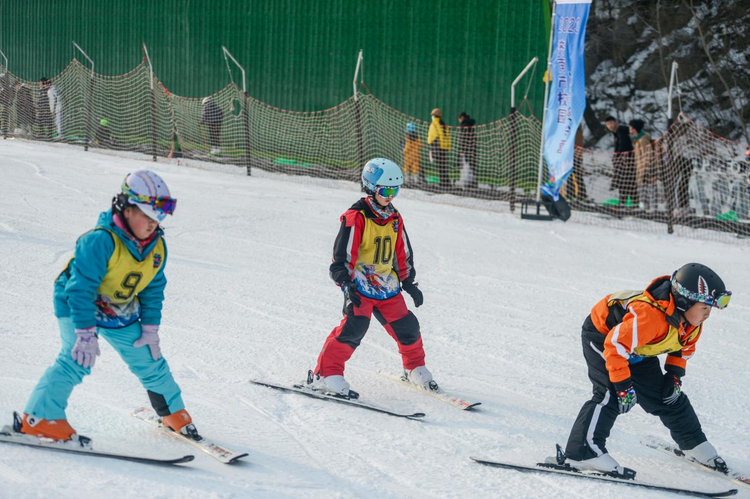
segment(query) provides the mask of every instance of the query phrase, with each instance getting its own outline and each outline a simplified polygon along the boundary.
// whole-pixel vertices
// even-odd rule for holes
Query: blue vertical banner
[[[553,40],[548,64],[550,69],[549,94],[543,130],[543,151],[550,175],[549,181],[541,187],[542,192],[557,201],[562,187],[573,169],[574,163],[575,136],[586,105],[584,55],[585,32],[591,0],[556,0],[553,30]]]

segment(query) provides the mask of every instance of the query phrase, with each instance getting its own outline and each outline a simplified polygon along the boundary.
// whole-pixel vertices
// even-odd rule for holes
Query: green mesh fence
[[[250,172],[262,170],[303,176],[358,181],[363,162],[374,157],[389,157],[403,167],[407,188],[433,195],[433,200],[502,211],[517,211],[519,203],[534,202],[538,190],[541,123],[535,118],[516,113],[492,123],[470,127],[453,127],[418,119],[396,110],[369,93],[361,93],[332,108],[313,112],[294,112],[270,106],[245,94],[233,83],[205,98],[188,98],[171,94],[143,62],[127,74],[114,77],[95,73],[75,59],[47,84],[22,80],[0,67],[0,132],[4,137],[63,142],[105,150],[126,151],[152,156],[231,164]],[[747,146],[720,138],[683,115],[658,141],[640,137],[636,151],[619,155],[576,148],[575,168],[563,192],[572,207],[574,220],[637,231],[666,232],[712,238],[746,238],[750,233],[750,163]],[[540,178],[546,182],[547,172],[543,170]]]

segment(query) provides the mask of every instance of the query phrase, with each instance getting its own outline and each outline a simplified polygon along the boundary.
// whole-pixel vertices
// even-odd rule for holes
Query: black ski
[[[584,472],[568,465],[561,465],[549,463],[537,463],[536,467],[501,462],[481,459],[472,457],[471,459],[479,464],[525,472],[555,474],[587,479],[627,485],[655,490],[699,497],[719,498],[732,496],[737,494],[737,489],[733,489],[719,492],[707,492],[689,489],[677,488],[636,481],[633,479],[614,478],[601,473],[596,474],[592,473]]]
[[[75,440],[61,441],[44,438],[40,438],[15,431],[13,427],[6,425],[0,431],[0,442],[10,443],[60,451],[71,452],[91,456],[115,459],[147,464],[168,465],[183,464],[194,460],[194,455],[186,455],[181,457],[168,459],[146,457],[115,453],[103,452],[93,450],[91,441],[88,437],[76,435]]]
[[[322,400],[326,400],[333,401],[397,417],[400,417],[412,420],[419,420],[426,415],[420,412],[409,414],[398,413],[376,406],[361,402],[352,398],[346,398],[325,394],[319,391],[316,391],[299,384],[291,386],[285,386],[264,382],[254,380],[250,380],[251,383],[258,385],[288,392],[295,393]]]

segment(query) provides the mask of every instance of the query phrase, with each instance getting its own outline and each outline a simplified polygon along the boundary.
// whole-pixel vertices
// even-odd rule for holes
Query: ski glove
[[[624,414],[630,411],[637,403],[637,395],[633,387],[631,379],[615,384],[615,388],[618,398],[618,406],[619,414]]]
[[[664,376],[662,391],[663,402],[667,405],[671,405],[677,402],[681,395],[681,381],[680,377],[673,373],[667,372]]]
[[[158,333],[159,325],[141,325],[142,332],[141,337],[133,343],[133,346],[137,348],[148,345],[153,360],[159,360],[162,356],[159,344],[159,338]]]
[[[422,292],[418,289],[418,283],[411,282],[413,283],[404,283],[402,286],[404,290],[413,298],[414,304],[416,308],[420,307],[423,303],[424,300]]]
[[[345,307],[347,307],[350,303],[357,307],[361,306],[361,298],[356,292],[357,287],[355,281],[345,281],[342,285],[342,290],[344,294],[345,298]]]
[[[100,350],[98,346],[98,339],[96,333],[97,331],[96,326],[82,329],[75,329],[75,333],[77,338],[71,354],[72,359],[79,365],[85,368],[90,368],[94,366],[96,357],[100,355]]]

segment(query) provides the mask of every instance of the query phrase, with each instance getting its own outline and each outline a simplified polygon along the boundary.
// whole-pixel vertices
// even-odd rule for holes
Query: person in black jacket
[[[33,127],[37,119],[36,107],[30,87],[26,84],[18,81],[15,86],[16,92],[16,121],[18,128],[16,132],[30,137],[32,135]]]
[[[205,125],[208,130],[208,144],[210,148],[210,154],[215,155],[220,154],[221,136],[221,131],[223,119],[223,112],[219,106],[214,101],[211,97],[205,97],[202,102],[202,112],[200,125]]]
[[[4,136],[11,132],[10,127],[10,111],[15,95],[15,90],[6,72],[5,73],[0,74],[0,132]]]
[[[472,188],[477,188],[477,181],[475,169],[477,164],[477,141],[474,127],[476,122],[467,112],[460,112],[458,119],[460,124],[459,149],[459,165],[462,171],[461,178],[459,183],[461,187]]]
[[[625,206],[629,197],[633,207],[638,205],[639,202],[636,181],[636,171],[634,157],[634,149],[629,132],[629,127],[618,123],[617,119],[612,116],[608,116],[605,121],[605,125],[610,132],[614,135],[615,144],[613,162],[614,175],[612,183],[612,189],[619,189],[619,196],[620,206]]]

